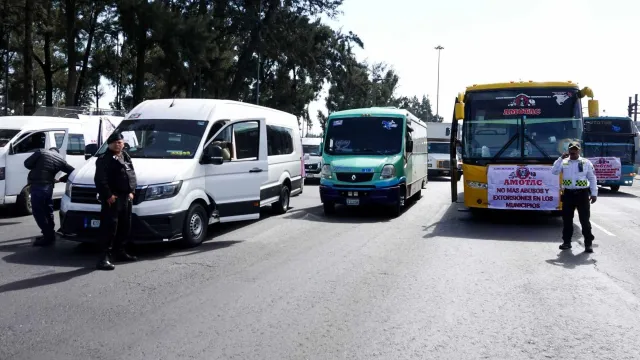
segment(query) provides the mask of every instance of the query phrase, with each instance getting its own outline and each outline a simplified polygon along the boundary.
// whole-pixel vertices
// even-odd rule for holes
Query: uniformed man
[[[97,265],[98,270],[112,270],[116,267],[111,263],[112,259],[118,261],[134,261],[138,259],[127,253],[125,247],[130,239],[132,202],[137,184],[136,175],[129,155],[123,151],[124,145],[124,139],[121,133],[114,133],[107,139],[108,150],[96,159],[96,170],[94,180],[101,203],[101,217],[100,232],[104,237],[103,242],[104,252]]]
[[[569,144],[568,149],[569,153],[565,153],[555,161],[551,172],[555,175],[562,173],[562,184],[563,190],[562,201],[563,231],[562,235],[563,243],[559,248],[562,250],[571,249],[571,241],[573,233],[573,223],[574,213],[577,208],[584,239],[585,252],[589,253],[593,253],[592,244],[594,239],[590,222],[590,204],[596,203],[598,191],[597,181],[593,164],[587,159],[580,156],[581,146],[579,142],[575,141]]]

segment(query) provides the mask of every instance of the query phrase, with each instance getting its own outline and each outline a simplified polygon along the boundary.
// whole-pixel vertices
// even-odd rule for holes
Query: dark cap
[[[120,133],[114,133],[110,135],[107,140],[107,144],[111,144],[112,143],[120,140],[124,140],[124,138],[122,134]]]
[[[579,150],[581,149],[581,145],[579,141],[573,141],[569,143],[568,148],[568,149],[575,148]]]

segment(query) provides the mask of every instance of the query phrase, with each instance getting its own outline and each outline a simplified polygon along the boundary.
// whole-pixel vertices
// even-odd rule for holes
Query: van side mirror
[[[413,140],[407,140],[406,143],[406,152],[408,153],[413,152],[413,144],[414,146]]]
[[[87,160],[96,154],[99,148],[97,144],[89,144],[85,146],[85,160]]]
[[[206,148],[202,157],[201,163],[206,164],[220,165],[223,164],[223,157],[222,148],[216,145],[214,146],[210,146]]]

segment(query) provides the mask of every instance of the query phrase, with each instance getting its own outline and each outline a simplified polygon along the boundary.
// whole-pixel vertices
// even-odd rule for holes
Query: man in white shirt
[[[573,223],[574,213],[577,208],[584,239],[585,252],[589,253],[593,253],[592,244],[594,238],[589,220],[590,216],[590,204],[595,203],[597,199],[598,190],[594,167],[590,161],[580,156],[581,146],[579,142],[575,141],[570,143],[568,149],[569,153],[565,153],[555,161],[551,172],[555,175],[562,173],[562,183],[563,193],[562,197],[563,227],[563,244],[558,247],[562,250],[572,249],[571,240],[573,233]]]

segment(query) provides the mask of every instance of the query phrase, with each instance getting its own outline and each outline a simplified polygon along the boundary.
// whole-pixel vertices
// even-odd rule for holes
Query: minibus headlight
[[[183,181],[176,181],[176,182],[160,184],[150,185],[145,189],[144,194],[144,200],[146,201],[163,199],[170,198],[176,196],[179,192]]]
[[[324,164],[322,167],[321,174],[321,178],[326,179],[331,179],[332,177],[332,173],[331,168],[329,164]]]
[[[381,171],[380,179],[389,179],[394,178],[396,174],[395,167],[394,165],[388,164],[384,166]]]

